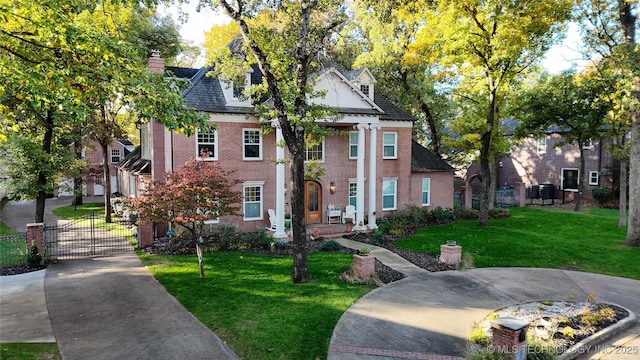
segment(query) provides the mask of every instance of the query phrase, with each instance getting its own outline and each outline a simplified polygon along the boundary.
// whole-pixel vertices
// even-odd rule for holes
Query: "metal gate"
[[[113,219],[112,223],[106,223],[103,218],[92,213],[77,219],[56,225],[45,225],[45,253],[49,260],[54,260],[78,258],[100,255],[104,255],[131,250],[136,236],[137,228],[128,221],[117,219]]]

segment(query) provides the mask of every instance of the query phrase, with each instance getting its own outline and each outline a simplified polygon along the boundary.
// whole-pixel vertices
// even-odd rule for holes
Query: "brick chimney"
[[[162,74],[164,71],[165,64],[165,60],[164,59],[160,57],[160,52],[157,50],[153,50],[151,56],[148,60],[148,66],[151,72],[157,73],[158,74]]]

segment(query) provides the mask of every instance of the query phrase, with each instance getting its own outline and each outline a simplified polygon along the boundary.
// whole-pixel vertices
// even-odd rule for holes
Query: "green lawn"
[[[18,234],[19,232],[13,229],[4,223],[2,222],[0,222],[0,235],[9,235]]]
[[[339,279],[339,273],[349,268],[352,260],[352,255],[343,253],[315,253],[308,257],[310,283],[295,285],[291,283],[292,260],[290,256],[276,256],[234,252],[221,252],[205,255],[205,279],[198,276],[197,260],[195,256],[162,256],[140,253],[142,260],[159,282],[202,322],[225,341],[241,359],[307,359],[326,358],[332,332],[340,317],[348,307],[369,291],[371,287],[350,284]]]
[[[479,227],[476,221],[465,221],[424,228],[415,235],[397,242],[398,246],[409,250],[439,254],[440,245],[449,240],[455,240],[463,249],[463,256],[472,261],[474,267],[532,267],[561,268],[565,266],[574,266],[583,271],[640,279],[640,268],[637,263],[640,258],[640,248],[631,248],[623,245],[627,231],[617,227],[617,210],[589,208],[580,213],[552,208],[526,208],[511,208],[511,218],[490,221],[489,227],[483,228]]]
[[[56,343],[4,343],[0,345],[0,359],[7,360],[58,360],[63,359],[59,353],[58,347]]]

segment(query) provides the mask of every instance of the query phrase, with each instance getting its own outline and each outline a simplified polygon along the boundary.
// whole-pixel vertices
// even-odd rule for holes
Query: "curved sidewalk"
[[[328,360],[417,359],[444,360],[462,358],[466,353],[468,336],[475,323],[480,321],[491,311],[514,304],[542,300],[568,300],[583,301],[591,293],[597,293],[595,300],[620,305],[640,315],[640,281],[603,275],[571,271],[531,268],[488,268],[430,273],[417,271],[401,259],[387,257],[389,252],[383,248],[338,239],[344,245],[355,249],[365,246],[375,249],[371,252],[387,265],[393,268],[401,267],[415,273],[402,280],[377,288],[359,300],[343,314],[334,330],[330,344]],[[583,350],[591,353],[580,355],[579,359],[604,359],[631,360],[640,358],[640,325],[631,323],[632,328],[615,337]],[[632,354],[622,352],[615,349],[631,350]]]

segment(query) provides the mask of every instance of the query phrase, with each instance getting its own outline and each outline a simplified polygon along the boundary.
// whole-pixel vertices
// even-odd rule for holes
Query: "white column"
[[[281,128],[277,121],[273,121],[272,124],[276,130],[276,210],[276,230],[273,237],[277,239],[287,238],[287,235],[285,231],[285,222],[284,218],[285,210],[285,166],[284,162],[285,150],[283,145],[284,141]]]
[[[377,171],[376,167],[377,161],[377,130],[380,129],[380,125],[376,124],[370,125],[369,148],[369,172],[368,176],[369,180],[368,185],[369,185],[368,208],[368,222],[367,227],[370,229],[377,229],[376,216],[376,203]]]
[[[354,229],[357,230],[366,230],[366,226],[360,226],[360,223],[364,224],[364,209],[365,203],[364,199],[365,175],[365,131],[369,126],[366,124],[358,124],[356,127],[358,131],[357,160],[357,174],[356,181],[357,185],[356,194],[356,219]]]

